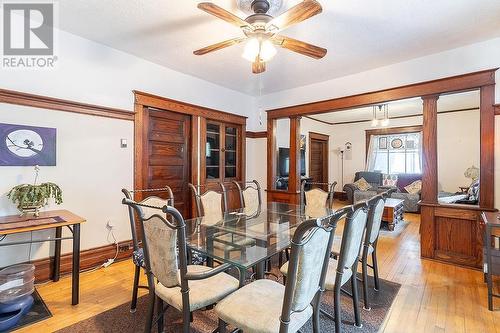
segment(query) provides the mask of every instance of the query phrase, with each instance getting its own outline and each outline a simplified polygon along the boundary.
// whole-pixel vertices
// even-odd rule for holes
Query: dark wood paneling
[[[289,176],[288,191],[291,193],[295,193],[299,192],[300,188],[300,129],[300,121],[301,117],[290,117],[290,136],[289,167]]]
[[[107,260],[115,257],[117,246],[114,244],[107,245],[81,251],[80,254],[80,270],[82,271],[96,267],[103,264]],[[35,282],[39,283],[47,281],[52,278],[54,261],[54,257],[46,258],[31,261],[35,266]],[[118,245],[120,250],[115,261],[126,259],[131,257],[133,247],[132,240],[119,242]],[[69,253],[61,255],[61,268],[60,273],[63,275],[71,274],[72,264],[72,253]]]
[[[309,132],[309,176],[313,182],[317,182],[328,183],[329,176],[328,178],[329,140],[329,136],[319,133]],[[328,190],[328,185],[323,185],[319,187],[326,191]]]
[[[437,196],[438,185],[437,176],[437,101],[439,97],[436,95],[423,96],[423,133],[422,137],[423,165],[422,180],[423,178],[421,197],[422,201],[428,203],[437,202]]]
[[[266,131],[254,132],[250,131],[246,131],[246,137],[249,138],[267,138],[267,133]]]
[[[242,125],[246,124],[246,117],[220,111],[179,101],[172,100],[164,97],[158,96],[135,90],[134,89],[135,103],[137,104],[175,112],[185,114],[198,116],[211,119],[216,119],[220,121],[228,122]]]
[[[421,238],[420,240],[421,256],[425,258],[434,258],[434,242],[435,238],[434,227],[434,207],[431,207],[423,205],[421,208],[421,219],[420,232]]]
[[[446,78],[403,86],[384,90],[361,94],[298,105],[270,110],[266,111],[268,119],[273,118],[282,118],[297,115],[309,115],[343,110],[357,107],[370,105],[413,97],[418,97],[433,94],[437,94],[455,91],[460,91],[472,89],[495,83],[495,72],[498,68],[477,72]]]
[[[150,109],[148,113],[147,143],[145,149],[148,153],[143,172],[147,173],[146,188],[157,188],[167,185],[171,187],[174,195],[174,199],[175,207],[186,217],[190,216],[189,203],[190,201],[189,190],[187,185],[190,180],[190,156],[189,152],[190,144],[190,140],[191,120],[189,115],[181,114],[176,112],[152,110]],[[161,196],[165,193],[157,193]]]
[[[495,113],[493,105],[495,101],[495,85],[489,85],[481,88],[480,95],[480,150],[480,200],[479,205],[483,208],[494,208],[494,158],[495,151],[494,147],[495,143]]]
[[[300,197],[299,193],[292,193],[282,190],[267,190],[267,201],[270,202],[278,202],[295,204],[299,204],[299,201]]]
[[[126,120],[130,121],[134,120],[134,112],[131,111],[83,103],[67,100],[38,95],[3,89],[0,89],[0,102],[5,103],[42,108],[50,110],[61,111],[111,118]]]

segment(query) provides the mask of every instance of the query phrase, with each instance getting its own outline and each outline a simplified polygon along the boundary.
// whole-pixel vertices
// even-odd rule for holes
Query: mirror
[[[437,152],[438,180],[438,203],[443,204],[456,204],[479,205],[479,179],[480,157],[480,93],[478,89],[473,91],[462,92],[439,96],[437,103]]]
[[[273,184],[275,189],[280,190],[288,190],[288,184],[290,161],[289,155],[290,141],[290,118],[284,118],[276,120],[276,150],[277,148],[276,157],[276,177]]]

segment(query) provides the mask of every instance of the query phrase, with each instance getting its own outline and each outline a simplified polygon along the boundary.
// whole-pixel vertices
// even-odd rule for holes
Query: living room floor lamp
[[[343,188],[344,184],[344,153],[350,151],[352,148],[352,143],[348,142],[345,142],[343,150],[342,147],[339,151],[341,155],[341,188]]]

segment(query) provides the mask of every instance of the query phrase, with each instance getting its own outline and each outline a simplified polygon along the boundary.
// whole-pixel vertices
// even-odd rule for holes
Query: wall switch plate
[[[126,139],[122,139],[121,138],[120,143],[121,148],[127,148],[127,141]]]

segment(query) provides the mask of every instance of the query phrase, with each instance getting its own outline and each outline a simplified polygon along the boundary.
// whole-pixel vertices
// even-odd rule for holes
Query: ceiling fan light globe
[[[256,38],[253,38],[249,39],[244,48],[244,50],[242,56],[245,59],[251,62],[254,62],[256,58],[259,54],[260,44],[259,46],[259,42]]]
[[[260,58],[264,61],[266,62],[270,60],[276,55],[277,51],[276,49],[270,40],[265,40],[261,43],[260,52]]]

